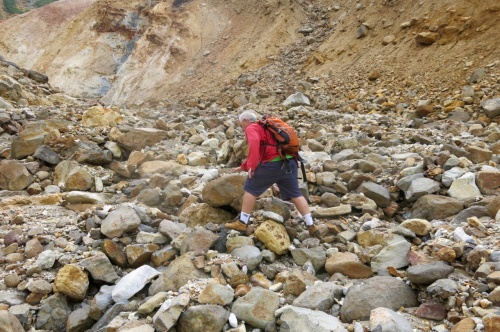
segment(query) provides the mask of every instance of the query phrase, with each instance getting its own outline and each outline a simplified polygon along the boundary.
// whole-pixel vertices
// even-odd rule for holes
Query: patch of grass
[[[35,4],[36,7],[39,8],[46,5],[56,1],[58,0],[38,0]]]
[[[15,0],[3,0],[3,4],[6,12],[10,14],[21,14],[24,12],[18,8],[17,8]]]

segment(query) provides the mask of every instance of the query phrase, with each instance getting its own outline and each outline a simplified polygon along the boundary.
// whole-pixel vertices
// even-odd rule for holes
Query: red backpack
[[[281,158],[288,162],[286,155],[292,155],[295,160],[300,163],[302,174],[302,178],[304,182],[307,182],[306,173],[304,163],[298,152],[300,146],[298,137],[294,129],[284,121],[277,117],[273,117],[265,114],[258,122],[260,124],[271,133],[273,137],[277,142],[276,147]]]
[[[281,158],[286,159],[286,155],[292,155],[296,158],[298,157],[299,147],[299,140],[297,135],[294,129],[284,121],[277,117],[270,116],[265,114],[258,122],[260,124],[266,129],[270,132],[277,143],[276,146],[279,154]]]

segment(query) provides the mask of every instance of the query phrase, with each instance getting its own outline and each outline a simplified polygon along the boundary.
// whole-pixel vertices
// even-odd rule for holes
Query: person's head
[[[247,110],[243,112],[242,112],[239,117],[239,124],[242,128],[244,131],[248,125],[256,121],[257,121],[257,117],[253,110]]]

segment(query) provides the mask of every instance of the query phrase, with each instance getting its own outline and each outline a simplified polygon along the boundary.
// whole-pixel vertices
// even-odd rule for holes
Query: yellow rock
[[[483,316],[483,321],[485,328],[486,332],[493,332],[498,330],[498,326],[500,326],[500,316],[491,314],[484,317]]]
[[[410,219],[406,220],[401,223],[401,226],[410,230],[416,234],[420,236],[424,236],[429,234],[431,232],[432,228],[431,223],[424,219],[420,219],[414,218],[416,219]]]
[[[82,123],[87,126],[97,126],[114,127],[123,121],[123,116],[115,110],[98,105],[99,106],[94,106],[90,108],[83,114]]]
[[[60,292],[64,294],[70,298],[74,300],[80,301],[84,299],[86,295],[89,285],[89,281],[87,273],[77,266],[69,264],[70,265],[66,265],[59,270],[54,281],[54,292]]]
[[[465,105],[464,101],[459,100],[455,100],[445,106],[445,112],[450,112],[456,109],[456,108],[463,107]]]
[[[288,249],[291,243],[287,232],[284,226],[272,220],[268,220],[263,223],[255,230],[255,234],[258,240],[262,242],[267,248],[273,252],[278,255],[282,255],[288,252]]]
[[[63,200],[62,195],[58,193],[59,194],[51,194],[40,196],[15,196],[7,198],[0,201],[0,208],[4,207],[8,207],[14,205],[59,205]]]

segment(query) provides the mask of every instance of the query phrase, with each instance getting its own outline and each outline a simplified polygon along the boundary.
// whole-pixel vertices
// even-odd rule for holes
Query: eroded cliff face
[[[212,84],[242,66],[258,66],[265,62],[266,58],[294,39],[299,20],[295,16],[293,6],[285,6],[274,0],[271,4],[245,8],[247,5],[223,1],[193,1],[174,6],[172,2],[79,0],[75,1],[61,1],[1,23],[0,50],[4,57],[47,74],[51,79],[52,84],[71,94],[92,97],[103,97],[109,103],[131,103],[140,104],[145,101],[167,99],[169,92],[181,82],[195,76],[203,85]],[[187,86],[192,88],[192,83],[182,86],[181,91]],[[257,55],[253,50],[258,49]]]
[[[500,26],[500,6],[493,0],[473,4],[468,1],[417,2],[406,0],[363,1],[356,3],[345,0],[333,4],[329,1],[270,0],[258,2],[212,0],[204,1],[145,1],[65,0],[0,22],[0,55],[25,67],[42,72],[49,76],[51,84],[75,96],[101,98],[105,103],[126,105],[176,101],[180,99],[222,95],[225,87],[243,74],[274,68],[268,83],[278,88],[282,81],[324,76],[348,78],[363,75],[375,70],[383,74],[381,81],[408,80],[407,84],[436,79],[457,86],[463,83],[464,71],[486,65],[499,58],[496,32]]]

